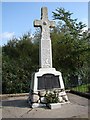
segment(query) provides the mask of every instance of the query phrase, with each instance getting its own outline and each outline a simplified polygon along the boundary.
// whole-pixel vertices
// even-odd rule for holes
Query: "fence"
[[[65,88],[71,90],[80,92],[85,93],[90,93],[90,78],[88,77],[87,79],[83,78],[81,79],[77,77],[79,76],[71,76],[69,79],[64,81],[65,85]]]

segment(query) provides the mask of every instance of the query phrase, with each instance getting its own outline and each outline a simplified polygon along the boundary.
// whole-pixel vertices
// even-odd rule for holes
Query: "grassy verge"
[[[84,93],[89,92],[88,86],[90,86],[90,84],[84,84],[86,85],[82,85],[72,88],[72,90],[82,92]]]

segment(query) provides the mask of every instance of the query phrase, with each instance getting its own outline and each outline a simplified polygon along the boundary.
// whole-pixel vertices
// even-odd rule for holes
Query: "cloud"
[[[8,40],[11,40],[15,35],[15,33],[13,32],[5,32],[1,34],[0,35],[0,46],[7,44]]]
[[[1,40],[6,39],[9,40],[7,39],[12,39],[14,37],[15,33],[13,32],[5,32],[1,34],[0,35],[0,39],[3,39]]]

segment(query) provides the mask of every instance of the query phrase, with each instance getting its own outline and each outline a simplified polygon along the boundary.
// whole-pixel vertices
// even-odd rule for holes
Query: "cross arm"
[[[34,27],[40,27],[41,25],[41,20],[35,20],[34,23]]]

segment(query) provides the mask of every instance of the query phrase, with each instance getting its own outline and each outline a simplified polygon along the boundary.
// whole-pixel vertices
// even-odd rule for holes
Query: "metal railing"
[[[69,79],[67,83],[67,81],[64,81],[65,85],[65,89],[67,90],[67,89],[79,92],[86,93],[90,93],[90,79],[89,78],[87,79],[81,79],[81,80],[77,78],[73,78],[75,79]]]

